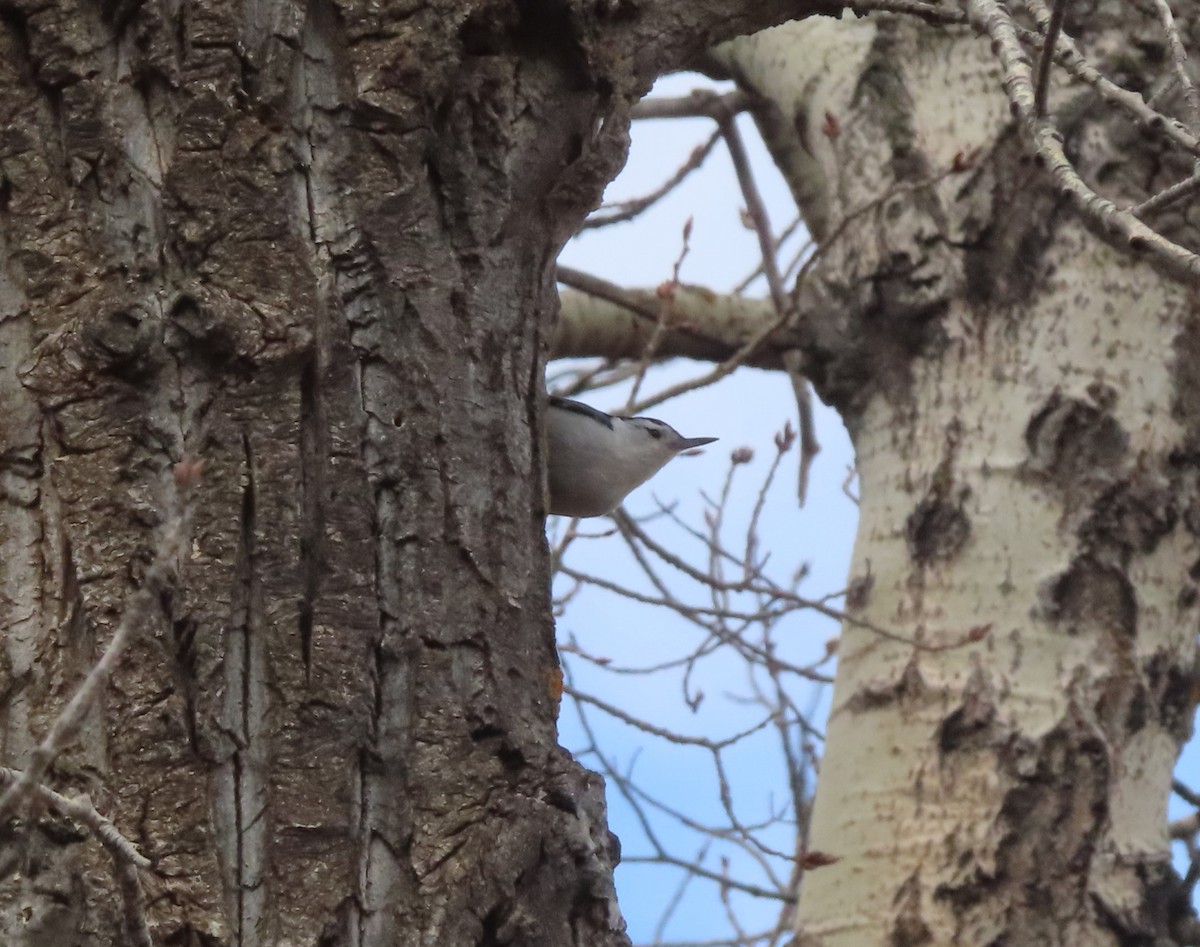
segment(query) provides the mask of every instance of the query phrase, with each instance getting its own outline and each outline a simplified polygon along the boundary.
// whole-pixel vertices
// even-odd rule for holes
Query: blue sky
[[[561,262],[625,286],[653,287],[670,278],[687,219],[693,219],[690,249],[681,269],[681,280],[727,291],[758,265],[756,237],[740,223],[742,200],[727,154],[719,146],[686,184],[637,221],[584,232],[562,253]],[[731,543],[741,544],[761,482],[776,452],[774,438],[787,422],[796,425],[796,407],[789,380],[782,374],[744,368],[715,385],[650,410],[688,436],[720,437],[700,456],[679,458],[627,500],[625,509],[635,516],[654,514],[658,501],[675,504],[681,519],[702,529],[707,497],[719,496],[735,448],[750,447],[754,461],[740,466],[726,517]],[[770,490],[760,532],[761,549],[771,551],[770,571],[782,582],[803,564],[810,569],[800,591],[816,598],[843,587],[856,525],[856,507],[842,490],[853,454],[837,414],[818,405],[817,434],[823,448],[812,470],[808,502],[802,510],[795,499],[799,457],[793,447]],[[576,686],[657,725],[687,734],[715,737],[736,732],[763,715],[742,702],[751,692],[745,662],[724,648],[696,665],[688,690],[706,695],[696,711],[687,706],[679,672],[634,676],[610,674],[567,653],[566,664]],[[631,602],[612,593],[589,587],[573,599],[558,624],[560,642],[575,637],[588,652],[624,664],[649,664],[687,653],[701,638],[696,628],[663,609]],[[699,820],[720,820],[720,803],[710,754],[701,748],[672,746],[589,708],[588,717],[604,750],[621,768],[632,766],[639,785]],[[712,123],[700,119],[636,122],[629,167],[607,190],[607,202],[648,193],[667,179],[712,132]],[[749,822],[766,817],[787,795],[779,738],[768,731],[731,751],[729,777],[739,817]],[[625,863],[618,871],[619,896],[635,943],[649,941],[683,875],[675,868]],[[662,935],[667,942],[710,938],[731,931],[715,884],[693,881]],[[651,591],[620,539],[610,536],[572,544],[567,560],[574,568]],[[837,624],[810,612],[796,612],[784,619],[778,630],[781,656],[805,663],[821,658]],[[743,129],[777,233],[793,220],[796,207],[747,120]],[[610,783],[610,818],[627,858],[650,853],[635,814]],[[654,821],[654,832],[681,859],[696,855],[704,839],[662,817]],[[705,547],[684,531],[658,519],[646,528],[697,565],[704,563]],[[739,916],[750,928],[771,924],[778,915],[778,902],[736,895]],[[644,395],[707,370],[678,360],[652,372],[641,390]],[[563,744],[577,751],[588,744],[573,704],[566,700],[560,720]],[[676,76],[659,83],[655,95],[683,95],[705,81],[695,76]],[[819,724],[828,695],[799,682],[791,694],[801,706],[816,706]],[[601,409],[619,409],[628,389],[610,389],[583,396]],[[730,851],[734,876],[761,883],[762,871]],[[701,589],[674,576],[671,583],[690,603],[705,604]],[[770,833],[771,843],[787,850],[792,844],[792,830],[779,825]],[[606,518],[583,523],[593,533],[612,527]],[[705,865],[720,871],[720,851],[712,851]],[[551,517],[552,539],[566,525]],[[765,295],[761,280],[749,292]],[[554,363],[551,378],[565,368]]]

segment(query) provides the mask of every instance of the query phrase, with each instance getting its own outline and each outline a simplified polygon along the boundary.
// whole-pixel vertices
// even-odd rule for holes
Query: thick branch
[[[640,16],[632,19],[620,42],[622,59],[629,58],[637,75],[650,79],[684,65],[713,45],[736,36],[749,34],[787,21],[817,14],[839,16],[845,4],[823,0],[697,0],[687,3],[658,0],[638,6]]]
[[[561,314],[550,352],[552,358],[582,357],[639,358],[655,325],[662,302],[652,290],[626,290],[593,277],[585,289],[577,279],[563,279],[579,289],[563,291]],[[657,348],[659,357],[686,357],[702,361],[719,362],[728,358],[775,316],[772,304],[764,300],[716,294],[698,287],[679,285],[671,304],[675,314]],[[751,367],[783,369],[782,353],[792,347],[782,331],[764,342],[746,362]]]

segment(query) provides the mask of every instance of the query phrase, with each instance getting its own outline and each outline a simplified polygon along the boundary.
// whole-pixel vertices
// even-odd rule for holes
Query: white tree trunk
[[[866,407],[855,437],[862,488],[861,522],[851,575],[873,581],[856,616],[935,650],[920,650],[862,627],[846,626],[810,844],[843,860],[805,878],[803,930],[823,945],[883,943],[897,925],[920,925],[936,943],[989,944],[1004,935],[1018,943],[1096,945],[1121,941],[1099,931],[1117,919],[1125,931],[1156,928],[1145,884],[1166,868],[1165,807],[1175,755],[1189,731],[1192,699],[1187,673],[1195,644],[1188,568],[1197,555],[1195,536],[1180,524],[1173,458],[1184,433],[1172,414],[1178,364],[1162,328],[1186,319],[1184,293],[1165,291],[1162,279],[1073,227],[1061,229],[1048,259],[1060,273],[1020,314],[950,309],[939,357],[915,362],[911,395],[921,412],[876,395]],[[1103,260],[1108,278],[1099,283],[1077,263]]]
[[[863,501],[846,624],[809,845],[841,860],[805,876],[798,918],[799,943],[813,947],[919,944],[1114,945],[1169,935],[1181,905],[1173,903],[1164,812],[1174,759],[1192,724],[1197,588],[1190,571],[1199,552],[1195,461],[1200,451],[1200,336],[1187,289],[1087,232],[1022,155],[985,40],[886,18],[869,23],[808,22],[726,44],[719,55],[740,81],[768,98],[757,117],[823,245],[816,279],[802,287],[806,364],[820,392],[843,412],[855,442]],[[1086,93],[1068,88],[1055,101],[1087,168],[1144,159],[1117,152],[1103,113],[1088,114]],[[1119,22],[1106,39],[1122,51]]]

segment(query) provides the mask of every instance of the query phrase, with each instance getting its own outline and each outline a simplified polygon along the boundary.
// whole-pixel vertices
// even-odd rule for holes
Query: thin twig
[[[1034,96],[1029,58],[1019,43],[1016,27],[1006,9],[996,0],[967,0],[972,24],[992,39],[1003,71],[1003,86],[1018,120],[1032,139],[1034,150],[1046,164],[1059,191],[1070,198],[1084,218],[1093,222],[1114,241],[1119,237],[1128,249],[1147,252],[1180,277],[1192,282],[1200,282],[1200,256],[1169,240],[1148,227],[1129,212],[1100,196],[1084,182],[1065,153],[1061,134],[1054,125],[1037,117],[1033,106]]]
[[[596,738],[584,709],[584,703],[576,699],[574,704],[581,726],[591,743],[590,751],[595,757],[602,771],[630,805],[648,841],[656,854],[652,856],[623,856],[622,861],[627,864],[639,862],[650,863],[661,863],[676,866],[696,876],[720,883],[726,880],[718,874],[692,861],[688,861],[669,854],[655,833],[650,820],[643,808],[639,792],[634,789],[630,777],[621,773],[612,762],[599,750]],[[757,885],[736,881],[729,881],[731,885],[739,890],[757,897],[777,899],[786,902],[794,901],[794,897],[788,893],[780,890],[772,891]]]
[[[1161,132],[1175,144],[1194,155],[1200,156],[1200,140],[1180,121],[1155,109],[1137,92],[1125,89],[1106,77],[1089,62],[1067,34],[1061,34],[1057,46],[1056,61],[1074,78],[1094,89],[1105,101],[1118,106],[1131,114],[1143,128]],[[1024,42],[1040,45],[1052,14],[1041,0],[1023,0],[1026,6],[1036,19],[1042,34],[1034,33],[1008,20],[1016,36]]]
[[[129,863],[115,858],[114,866],[122,896],[124,924],[132,947],[153,947],[153,941],[149,929],[145,908],[145,894],[137,868]]]
[[[977,632],[969,630],[949,641],[933,644],[903,635],[857,616],[775,586],[764,586],[754,582],[724,582],[723,587],[730,591],[741,591],[771,595],[790,600],[828,617],[873,632],[881,637],[909,646],[919,651],[938,652],[964,647],[979,640]],[[630,532],[665,562],[697,581],[712,585],[712,578],[694,567],[652,538],[619,507],[612,515],[622,532]]]
[[[797,215],[792,221],[779,235],[774,242],[774,251],[777,255],[784,243],[804,224],[803,216]],[[733,293],[738,294],[744,293],[756,279],[765,273],[764,263],[760,261],[753,270],[734,286]],[[804,247],[811,248],[812,244],[809,240]],[[788,274],[786,270],[782,275],[785,281]]]
[[[581,692],[569,684],[564,684],[564,692],[576,700],[589,704],[632,727],[648,734],[675,744],[696,746],[711,750],[719,750],[729,747],[762,730],[773,721],[769,716],[744,730],[720,740],[685,735],[668,730],[636,717],[629,713],[592,695]]]
[[[633,219],[648,209],[679,186],[690,174],[701,166],[721,137],[720,131],[715,131],[704,144],[696,147],[687,160],[665,183],[652,192],[641,197],[620,202],[610,206],[600,208],[584,222],[581,229],[593,229]]]
[[[1055,48],[1064,20],[1068,0],[1055,0],[1042,51],[1038,63],[1036,87],[1034,101],[1037,116],[1046,116],[1046,111],[1050,74],[1054,60]]]
[[[790,903],[796,900],[794,896],[780,891],[773,891],[758,885],[732,880],[716,872],[667,854],[652,857],[642,856],[622,856],[622,864],[653,863],[664,863],[682,868],[698,876],[720,884],[725,884],[751,896]]]
[[[922,0],[855,0],[846,6],[859,14],[874,12],[886,12],[910,15],[936,25],[950,25],[966,23],[966,16],[962,10]]]
[[[800,436],[799,466],[797,484],[797,494],[799,504],[802,508],[806,500],[811,466],[821,449],[820,444],[816,437],[811,388],[802,369],[804,357],[800,350],[793,349],[783,353],[783,360],[797,406]]]
[[[67,818],[79,823],[92,831],[104,847],[118,857],[145,871],[152,867],[150,860],[140,853],[136,846],[122,835],[113,823],[96,809],[87,794],[72,798],[63,795],[40,783],[32,784],[31,791],[50,808]],[[25,773],[0,765],[0,784],[10,787],[25,777]]]
[[[692,390],[706,387],[727,376],[740,367],[775,333],[789,320],[787,313],[766,324],[749,337],[746,342],[732,354],[706,373],[693,379],[683,381],[660,391],[628,407],[634,413],[640,412]]]
[[[680,883],[675,892],[668,901],[655,927],[653,937],[656,944],[661,943],[666,927],[682,902],[685,893],[694,877],[691,873],[684,873]],[[702,864],[711,842],[705,841],[693,860],[697,864]]]
[[[1200,190],[1200,173],[1195,173],[1191,176],[1155,194],[1140,204],[1133,207],[1131,212],[1139,218],[1143,218],[1164,208]]]
[[[637,361],[637,370],[626,401],[626,413],[634,413],[628,409],[636,402],[638,393],[656,353],[669,331],[672,323],[678,321],[675,316],[674,295],[680,284],[680,274],[682,265],[690,250],[690,238],[694,219],[689,218],[682,229],[682,244],[673,266],[671,279],[660,289],[660,304],[658,317],[654,330],[643,348]]]
[[[719,120],[723,115],[735,115],[749,108],[752,99],[746,91],[738,90],[724,95],[705,89],[698,89],[686,96],[673,98],[657,97],[642,99],[631,109],[631,117],[636,120],[690,118],[705,117]]]
[[[1177,82],[1182,92],[1188,123],[1193,132],[1200,130],[1200,100],[1189,69],[1187,52],[1182,42],[1172,11],[1167,0],[1154,0],[1155,7],[1160,19],[1168,45]]]
[[[718,118],[718,125],[725,140],[740,188],[747,205],[747,211],[759,242],[760,251],[772,301],[780,314],[785,316],[791,312],[792,307],[784,288],[775,257],[775,243],[766,206],[761,196],[733,114],[728,112]]]
[[[0,800],[0,822],[9,817],[43,780],[46,771],[66,745],[78,732],[90,708],[119,662],[135,632],[142,629],[157,605],[161,591],[172,579],[186,546],[187,524],[187,508],[180,508],[168,517],[153,562],[145,574],[142,585],[131,597],[104,653],[92,668],[64,710],[59,714],[49,733],[34,751],[19,778],[8,786]]]
[[[1193,790],[1181,781],[1176,779],[1172,783],[1172,791],[1190,805],[1200,810],[1200,794]]]
[[[136,947],[153,947],[145,914],[145,900],[139,870],[151,870],[152,864],[131,841],[124,837],[112,822],[98,811],[87,795],[67,797],[39,783],[31,783],[30,792],[51,809],[90,830],[112,858],[123,900],[125,925],[131,943]],[[0,784],[12,787],[26,780],[26,774],[0,765]]]

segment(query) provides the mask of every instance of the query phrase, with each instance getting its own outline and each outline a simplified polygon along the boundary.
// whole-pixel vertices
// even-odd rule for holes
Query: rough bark
[[[804,362],[821,395],[839,407],[855,439],[861,488],[861,526],[853,562],[854,616],[899,637],[886,637],[852,621],[846,625],[810,837],[810,846],[841,860],[804,878],[796,931],[805,947],[941,944],[1121,945],[1175,943],[1188,906],[1170,868],[1164,810],[1175,756],[1190,734],[1195,700],[1200,403],[1194,378],[1200,328],[1191,291],[1084,228],[1028,159],[1011,123],[988,45],[967,31],[947,32],[884,16],[851,24],[798,24],[735,41],[723,49],[723,62],[762,99],[758,117],[782,167],[794,169],[794,190],[829,246],[804,294]],[[1097,106],[1089,91],[1059,84],[1051,103],[1082,170],[1117,200],[1135,201],[1188,168]],[[1105,64],[1145,88],[1162,52],[1131,4],[1071,4],[1067,28]],[[894,195],[829,239],[855,209],[891,191]],[[1186,206],[1164,226],[1192,226]],[[837,45],[823,54],[822,33]]]
[[[542,350],[554,312],[552,259],[624,157],[628,110],[656,74],[717,40],[814,8],[816,3],[469,3],[265,2],[12,3],[0,8],[0,407],[0,604],[5,632],[0,667],[3,762],[20,768],[104,645],[149,559],[180,458],[204,458],[182,576],[49,776],[56,790],[85,792],[155,864],[151,932],[166,944],[622,944],[625,940],[610,881],[615,854],[597,785],[555,745],[556,675],[544,540],[539,425]],[[56,816],[32,811],[7,827],[8,873],[0,883],[0,942],[31,947],[123,943],[121,908],[106,857],[85,832]]]

